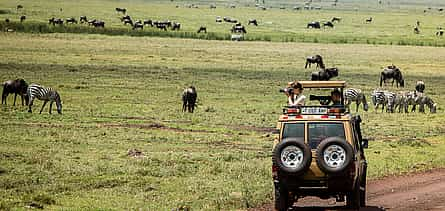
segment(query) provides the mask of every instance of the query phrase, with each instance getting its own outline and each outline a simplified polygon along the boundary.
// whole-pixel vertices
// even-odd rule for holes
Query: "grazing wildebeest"
[[[321,27],[320,26],[320,22],[311,22],[307,24],[307,28],[313,28],[320,29]]]
[[[311,76],[311,80],[314,81],[327,81],[334,77],[337,77],[338,75],[338,69],[336,68],[328,68],[326,69],[322,69],[318,71],[312,72]]]
[[[5,20],[6,23],[9,23],[10,21],[7,17]]]
[[[50,24],[57,25],[55,24],[59,25],[63,25],[63,20],[59,18],[57,18],[51,17],[53,18],[49,19],[49,24]]]
[[[381,73],[380,82],[380,86],[382,86],[382,82],[386,83],[388,79],[392,79],[392,85],[394,84],[394,80],[396,81],[396,85],[398,88],[399,84],[401,87],[404,87],[404,81],[403,76],[399,68],[398,68],[394,66],[393,68],[385,68]]]
[[[26,16],[24,15],[23,14],[20,18],[20,22],[24,22],[22,21],[26,20]]]
[[[142,29],[143,29],[143,25],[144,26],[141,22],[138,22],[134,23],[132,30],[133,29],[134,30],[135,29],[139,29],[137,28]]]
[[[415,27],[414,28],[414,32],[415,34],[419,34],[420,32],[419,28],[417,26]]]
[[[21,96],[22,104],[23,107],[24,103],[24,98],[25,100],[26,105],[28,105],[28,100],[27,91],[28,85],[24,79],[17,79],[15,80],[10,80],[3,83],[2,101],[2,105],[4,102],[5,106],[7,101],[7,96],[10,94],[15,94],[14,97],[14,101],[13,105],[15,106],[17,94]]]
[[[444,30],[440,27],[438,27],[438,31],[436,32],[436,36],[443,36],[444,32]]]
[[[16,9],[17,7],[17,10],[22,9],[23,9],[23,6],[21,5],[17,5]]]
[[[151,20],[144,20],[143,24],[145,25],[149,25],[153,27],[153,21]]]
[[[80,21],[79,19],[80,23],[84,23],[88,22],[88,21],[86,16],[80,16]]]
[[[89,19],[88,24],[92,26],[97,20],[95,19],[91,20],[90,21]]]
[[[221,23],[223,21],[220,16],[217,16],[216,18],[216,22]]]
[[[372,17],[368,17],[370,18],[366,19],[366,23],[371,23],[373,19]]]
[[[66,23],[77,24],[77,20],[75,18],[71,17],[72,18],[66,18]]]
[[[210,5],[210,9],[216,9],[216,5],[212,4]]]
[[[52,106],[54,102],[56,102],[57,110],[58,114],[62,114],[62,106],[61,99],[59,93],[55,90],[51,88],[46,88],[40,85],[36,84],[32,84],[28,87],[27,92],[28,97],[29,95],[29,108],[28,112],[32,114],[32,106],[35,99],[40,99],[38,100],[44,101],[43,105],[40,111],[40,115],[42,113],[43,109],[47,103],[47,102],[51,102],[50,103],[49,113],[51,114],[52,110]]]
[[[153,23],[158,29],[162,30],[167,31],[167,25],[165,23],[161,22],[154,21]]]
[[[172,29],[173,30],[180,30],[181,24],[176,22],[173,22]]]
[[[236,23],[239,22],[235,19],[228,17],[223,17],[223,19],[225,22],[232,23]]]
[[[126,15],[120,18],[121,22],[124,22],[126,20],[131,20],[131,17],[128,15]]]
[[[333,24],[335,21],[340,22],[341,20],[341,18],[339,17],[333,17],[331,21]]]
[[[193,113],[196,106],[197,94],[196,90],[194,86],[190,86],[189,88],[184,89],[183,93],[182,94],[183,107],[182,108],[183,112],[189,111],[187,112]]]
[[[256,26],[258,26],[258,23],[256,19],[251,19],[248,21],[248,25],[252,24]]]
[[[425,83],[422,81],[417,81],[415,86],[415,90],[418,92],[423,93],[425,89]]]
[[[236,24],[238,25],[234,25],[231,30],[232,33],[247,33],[247,32],[245,28],[245,27],[240,24]]]
[[[126,8],[115,8],[116,12],[120,13],[118,12],[120,12],[124,14],[126,13]]]
[[[330,21],[323,23],[323,27],[329,26],[328,27],[334,28],[334,26],[332,22]]]
[[[198,30],[197,33],[198,33],[202,32],[207,33],[207,30],[205,26],[201,26]]]
[[[133,26],[133,21],[130,19],[126,19],[123,21],[124,25],[131,24],[129,25]]]
[[[101,27],[104,28],[105,24],[105,22],[100,20],[95,20],[92,24],[93,26],[97,28],[97,27]]]
[[[325,65],[324,65],[322,57],[319,55],[314,55],[316,56],[307,57],[306,60],[305,68],[307,68],[309,66],[310,68],[312,63],[316,63],[317,64],[316,68],[320,67],[320,68],[324,69],[325,67]]]
[[[301,8],[302,7],[295,6],[294,5],[293,10],[300,10]]]

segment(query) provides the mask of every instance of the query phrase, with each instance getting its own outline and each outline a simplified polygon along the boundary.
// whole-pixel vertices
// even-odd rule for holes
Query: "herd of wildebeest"
[[[146,27],[157,28],[160,30],[166,31],[169,29],[176,31],[181,29],[181,23],[168,20],[136,19],[128,14],[128,9],[116,7],[115,11],[123,16],[119,18],[123,25],[129,25],[134,30],[138,29],[142,30]],[[105,21],[93,18],[89,19],[85,16],[80,16],[78,20],[74,17],[62,18],[52,17],[48,19],[48,23],[54,26],[58,25],[59,26],[65,24],[87,24],[93,27],[105,28]],[[240,41],[247,32],[246,27],[239,21],[235,18],[231,17],[225,17],[217,16],[215,20],[218,24],[224,22],[235,24],[229,29],[232,34],[231,40]],[[339,23],[343,19],[340,17],[334,17],[327,21],[312,21],[307,24],[306,28],[319,29],[327,27],[334,28],[334,23]],[[414,34],[421,34],[420,25],[420,21],[416,21],[414,28]],[[201,25],[196,32],[199,33],[207,33],[208,29],[206,25]],[[259,22],[255,19],[248,19],[247,25],[259,26]],[[441,27],[437,27],[437,31],[435,34],[438,36],[443,36],[444,31]],[[369,23],[373,23],[373,17],[367,17],[364,22]],[[26,21],[26,15],[20,15],[20,22]],[[306,4],[305,9],[322,9],[318,7],[310,7]],[[186,6],[189,8],[198,8],[197,5],[192,4]],[[215,9],[217,5],[211,4],[209,9]],[[23,5],[17,5],[17,10],[23,9]],[[235,8],[235,4],[230,4],[229,8]],[[9,23],[10,19],[6,17],[5,22]],[[256,4],[256,5],[257,8],[266,8]],[[299,10],[301,7],[294,7],[294,10]],[[13,29],[5,28],[9,31],[13,31]],[[59,11],[64,11],[61,7]],[[176,7],[179,8],[178,4]]]

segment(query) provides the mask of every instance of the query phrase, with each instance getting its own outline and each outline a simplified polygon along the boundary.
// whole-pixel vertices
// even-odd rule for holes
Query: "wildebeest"
[[[172,26],[172,30],[180,30],[181,24],[176,22],[173,22]]]
[[[139,29],[137,28],[142,29],[143,29],[144,24],[143,26],[142,22],[138,22],[134,23],[132,30],[133,29],[134,30],[135,29]]]
[[[256,19],[251,19],[248,21],[248,25],[252,24],[256,26],[258,26],[258,23]]]
[[[323,27],[329,26],[328,27],[334,28],[334,26],[332,22],[330,21],[323,23]]]
[[[317,64],[316,68],[320,67],[320,68],[324,69],[325,67],[325,65],[324,65],[322,57],[319,55],[314,55],[316,56],[307,57],[306,60],[305,68],[307,68],[309,66],[310,68],[312,63],[316,63]]]
[[[123,21],[124,25],[130,24],[129,25],[133,26],[133,21],[130,19],[126,19],[124,20]]]
[[[334,21],[340,22],[341,20],[341,18],[339,17],[333,17],[331,20],[332,23],[336,22]]]
[[[100,20],[95,20],[92,24],[93,26],[97,28],[97,27],[101,27],[104,28],[105,24],[105,22]]]
[[[117,13],[121,12],[121,13],[125,14],[127,10],[125,9],[127,8],[115,8],[116,12],[119,12]]]
[[[374,18],[370,17],[368,19],[367,18],[365,22],[367,23],[371,23],[373,19]]]
[[[246,29],[245,28],[245,27],[238,23],[239,24],[234,25],[231,30],[232,33],[247,33]]]
[[[26,20],[26,16],[24,15],[23,14],[20,18],[20,22],[24,22],[22,21]]]
[[[144,20],[143,23],[145,25],[149,25],[153,27],[153,23],[152,20]]]
[[[417,26],[415,27],[414,28],[414,32],[415,34],[419,34],[420,32],[419,28]]]
[[[182,94],[183,107],[182,108],[183,112],[189,111],[187,112],[193,113],[196,106],[197,94],[196,90],[194,86],[191,86],[185,89],[184,90]]]
[[[440,27],[438,27],[438,31],[436,32],[436,36],[443,36],[444,32],[444,30]]]
[[[311,22],[307,24],[307,28],[313,28],[320,29],[321,27],[320,26],[320,22]]]
[[[216,9],[216,5],[212,4],[210,5],[210,9]]]
[[[6,18],[5,21],[7,23],[11,22],[10,21],[10,19]]]
[[[66,18],[66,23],[68,23],[77,24],[77,20],[75,18],[71,17],[72,18]]]
[[[80,20],[79,18],[80,23],[84,23],[88,22],[88,21],[86,16],[80,16]]]
[[[417,81],[415,86],[415,90],[418,92],[423,93],[425,89],[425,83],[422,81]]]
[[[223,19],[225,22],[232,23],[236,23],[239,22],[235,19],[228,17],[223,17]]]
[[[394,67],[388,66],[392,68],[386,68],[381,72],[380,81],[380,86],[382,86],[382,82],[384,82],[386,86],[386,84],[387,80],[392,79],[392,85],[394,84],[394,80],[396,81],[396,85],[398,88],[399,84],[401,87],[404,87],[404,81],[402,73],[398,67],[392,66]]]
[[[311,76],[311,80],[314,81],[327,81],[334,77],[337,77],[338,75],[338,69],[336,68],[328,68],[326,69],[322,69],[318,71],[312,72]]]
[[[15,94],[14,97],[14,101],[13,105],[15,106],[16,100],[17,95],[21,95],[22,105],[24,105],[24,98],[25,100],[26,105],[28,105],[28,100],[27,91],[28,85],[24,79],[17,79],[15,80],[10,80],[3,83],[2,102],[2,103],[6,104],[7,100],[7,96],[10,94]]]
[[[53,16],[50,20],[49,18],[49,24],[58,25],[63,25],[63,20],[59,18],[55,18]]]
[[[222,18],[219,16],[217,16],[215,21],[218,23],[222,22]]]
[[[23,9],[23,6],[21,5],[17,5],[16,9],[19,10],[19,9]]]
[[[207,33],[207,30],[205,26],[201,26],[198,30],[197,33],[198,33],[202,32]]]

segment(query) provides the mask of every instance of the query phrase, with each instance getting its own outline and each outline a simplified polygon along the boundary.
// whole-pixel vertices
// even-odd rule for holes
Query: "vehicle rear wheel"
[[[279,186],[281,185],[276,184],[275,187],[274,195],[275,205],[274,210],[279,211],[286,211],[289,207],[290,201],[289,197],[289,193],[286,188]]]
[[[325,139],[321,142],[317,148],[316,152],[317,154],[316,159],[318,167],[324,172],[330,174],[340,173],[344,171],[348,167],[352,161],[353,153],[353,149],[351,145],[347,141],[342,138],[338,137],[330,137]]]
[[[300,138],[288,138],[283,140],[274,148],[273,157],[273,164],[279,167],[280,171],[286,173],[294,175],[299,175],[305,172],[309,167],[311,163],[312,159],[312,154],[310,148],[304,143],[304,139]]]

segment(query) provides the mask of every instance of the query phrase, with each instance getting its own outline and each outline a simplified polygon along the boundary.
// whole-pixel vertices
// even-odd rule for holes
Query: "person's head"
[[[331,98],[333,102],[340,102],[341,100],[341,93],[338,89],[334,89],[331,93]]]
[[[301,94],[303,90],[303,88],[301,84],[299,83],[293,83],[291,87],[293,88],[293,93],[299,95],[297,94]]]

